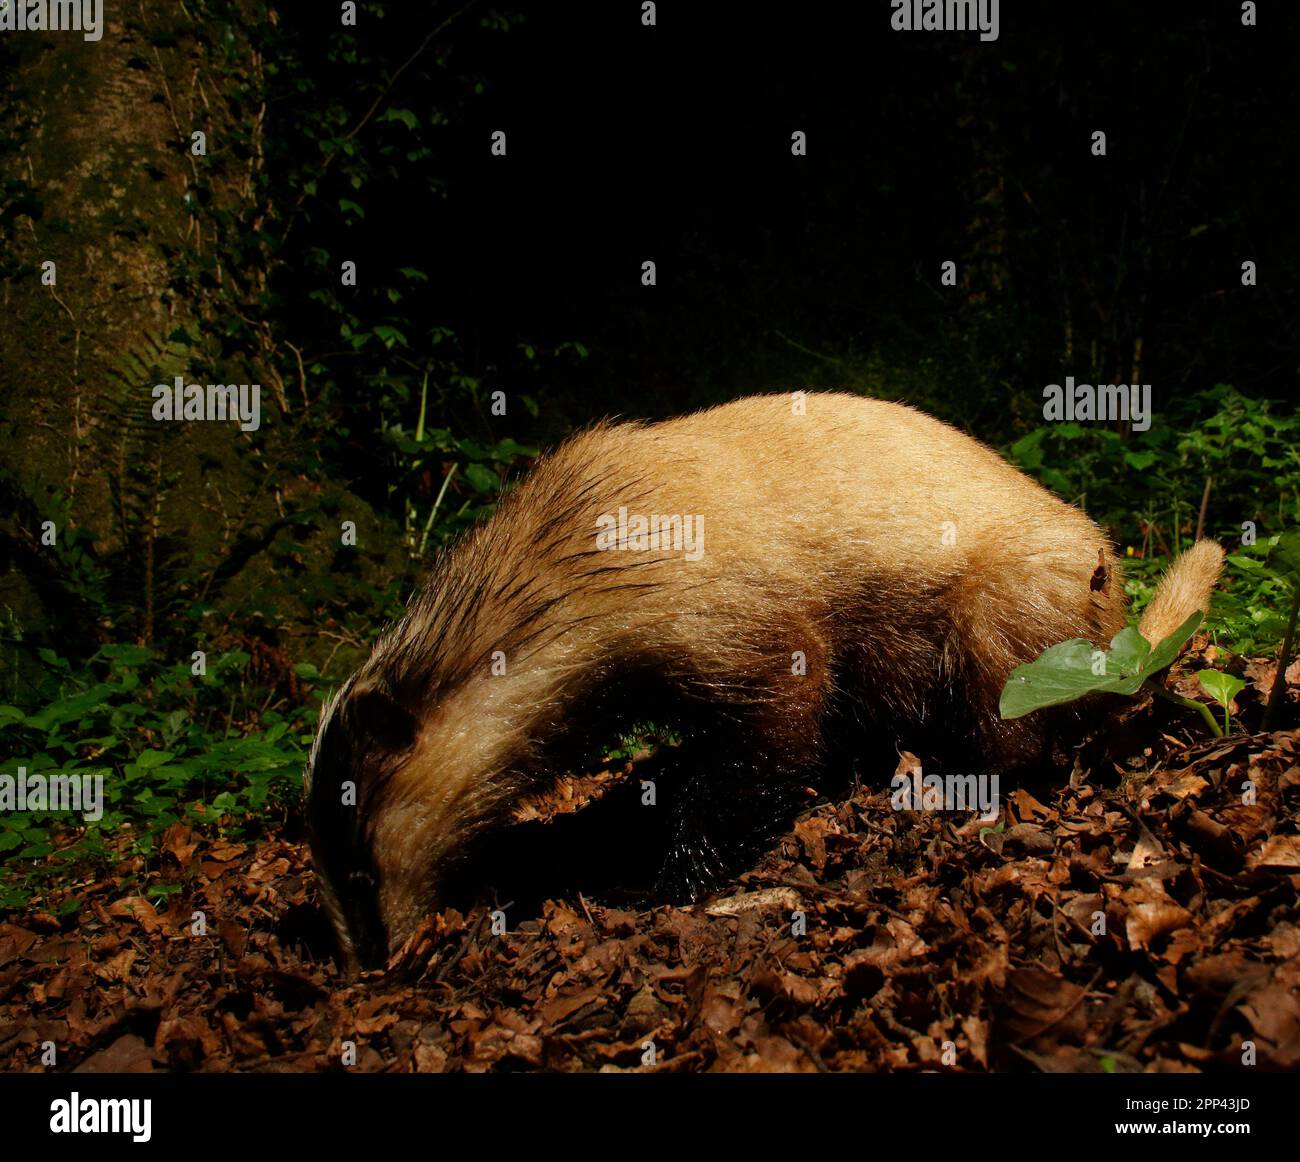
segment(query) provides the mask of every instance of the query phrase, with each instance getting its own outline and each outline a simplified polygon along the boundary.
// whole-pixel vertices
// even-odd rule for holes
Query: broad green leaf
[[[168,762],[175,757],[173,752],[158,750],[143,751],[135,760],[141,768],[148,769],[159,767]]]
[[[146,648],[130,644],[111,644],[101,647],[99,652],[105,657],[113,659],[127,666],[133,666],[142,664],[151,658],[153,652]]]
[[[1172,634],[1156,645],[1145,668],[1145,676],[1157,673],[1172,664],[1182,647],[1191,637],[1204,617],[1203,611],[1195,611]]]
[[[1245,688],[1245,682],[1235,676],[1214,670],[1203,670],[1196,674],[1201,686],[1223,707],[1227,710],[1236,694]]]
[[[475,490],[481,492],[496,492],[500,486],[500,481],[497,475],[484,465],[476,463],[468,463],[465,469],[465,477]]]
[[[390,350],[396,343],[404,347],[409,346],[406,338],[402,332],[396,328],[386,325],[379,325],[374,328],[374,333]]]
[[[1271,562],[1279,566],[1284,573],[1288,575],[1287,579],[1293,584],[1300,580],[1300,533],[1293,530],[1282,533],[1270,558]]]
[[[64,659],[60,657],[52,650],[48,648],[40,648],[37,652],[39,657],[49,665],[53,667],[67,671],[70,667],[68,662]]]
[[[1151,652],[1151,646],[1136,628],[1129,626],[1120,631],[1112,640],[1105,661],[1105,674],[1132,676],[1139,673]]]
[[[410,110],[402,108],[389,107],[381,117],[380,121],[399,121],[412,131],[418,128],[419,122],[417,116]]]
[[[1197,611],[1153,650],[1136,629],[1129,626],[1117,633],[1100,659],[1094,658],[1096,647],[1082,639],[1074,639],[1048,648],[1034,662],[1018,667],[1011,673],[1001,694],[999,710],[1003,720],[1013,719],[1050,706],[1065,704],[1094,693],[1132,694],[1150,677],[1168,666],[1199,624],[1203,615]]]

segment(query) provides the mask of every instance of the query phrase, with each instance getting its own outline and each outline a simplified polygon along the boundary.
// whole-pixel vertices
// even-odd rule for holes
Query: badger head
[[[440,885],[478,832],[503,818],[520,782],[505,767],[517,757],[524,735],[502,710],[517,704],[501,680],[442,684],[420,697],[407,694],[384,666],[382,650],[325,705],[304,775],[304,795],[312,859],[323,903],[332,920],[343,956],[350,969],[381,967],[440,905]]]
[[[418,733],[416,717],[401,706],[383,682],[360,673],[349,679],[323,707],[319,726],[304,774],[304,792],[310,847],[323,905],[331,918],[342,954],[350,970],[380,967],[408,932],[387,902],[405,870],[393,866],[377,843],[377,825],[394,778],[413,758]]]

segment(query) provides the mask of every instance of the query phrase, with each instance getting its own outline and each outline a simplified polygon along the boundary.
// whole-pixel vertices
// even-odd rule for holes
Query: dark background
[[[60,32],[0,38],[0,714],[12,751],[34,769],[58,763],[123,771],[160,741],[179,756],[115,821],[161,831],[197,801],[254,827],[274,800],[290,818],[319,700],[360,663],[447,543],[484,518],[541,449],[602,415],[659,417],[757,392],[834,388],[908,401],[984,440],[1105,527],[1123,556],[1135,612],[1164,562],[1201,529],[1231,545],[1254,522],[1260,559],[1228,575],[1215,602],[1215,641],[1250,657],[1277,651],[1291,592],[1262,566],[1269,538],[1296,523],[1299,501],[1296,7],[1265,4],[1259,28],[1242,27],[1240,4],[1001,3],[1000,34],[892,32],[890,4],[661,3],[648,29],[637,1],[514,5],[363,2],[350,29],[336,4],[255,0],[153,0],[111,6],[102,42]],[[1072,376],[1082,383],[1151,383],[1152,428],[1044,422],[1042,388]],[[180,375],[189,383],[261,383],[262,428],[153,420],[151,389]],[[28,854],[21,876],[41,874],[45,835],[0,838]],[[1258,262],[1259,286],[1241,286],[1242,261]],[[807,157],[791,156],[792,131],[807,133]],[[493,131],[507,133],[507,157],[490,155]],[[940,285],[942,262],[957,263],[957,286]],[[206,675],[190,673],[196,650],[213,660]],[[656,263],[657,286],[641,285],[643,261]],[[341,284],[343,263],[357,263],[358,286]],[[45,262],[57,262],[57,288],[40,282]],[[1095,130],[1107,133],[1107,156],[1090,152]]]
[[[661,5],[655,29],[629,18],[633,4],[532,5],[524,22],[484,50],[485,94],[436,139],[446,199],[431,203],[418,182],[400,183],[356,236],[370,266],[421,265],[432,274],[427,310],[460,333],[471,362],[486,363],[522,334],[544,343],[578,338],[596,354],[582,372],[548,385],[546,413],[563,424],[609,410],[657,415],[748,391],[780,389],[813,377],[819,386],[861,387],[862,368],[807,358],[788,339],[829,358],[873,356],[908,374],[923,362],[933,370],[929,388],[958,419],[994,435],[1040,404],[1040,387],[1067,374],[1128,378],[1133,339],[1143,338],[1143,380],[1154,383],[1157,401],[1221,380],[1260,395],[1290,395],[1296,374],[1294,165],[1297,103],[1293,68],[1280,55],[1282,28],[1243,29],[1235,4],[1089,5],[1085,12],[1057,5],[1003,3],[1000,39],[982,44],[975,34],[893,33],[887,5],[803,4],[782,12],[744,4]],[[1261,288],[1240,288],[1240,261],[1260,263]],[[487,139],[495,128],[508,132],[508,157],[491,158]],[[958,261],[960,287],[938,287],[939,263]],[[808,133],[808,157],[790,156],[791,130]],[[657,262],[658,286],[640,286],[640,262]],[[1090,134],[1107,132],[1108,157],[1092,157]],[[1065,319],[1073,326],[1075,358],[1064,361]],[[428,22],[414,12],[397,18],[415,33]]]

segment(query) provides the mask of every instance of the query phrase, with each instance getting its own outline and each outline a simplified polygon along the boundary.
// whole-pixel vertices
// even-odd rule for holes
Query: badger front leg
[[[821,635],[811,630],[800,636],[791,635],[780,648],[767,647],[757,665],[736,682],[740,687],[760,692],[750,701],[732,702],[699,732],[673,765],[683,777],[667,781],[664,805],[671,813],[670,844],[655,890],[679,898],[695,899],[733,875],[788,823],[802,797],[802,788],[824,755],[823,722],[830,686],[827,649]]]

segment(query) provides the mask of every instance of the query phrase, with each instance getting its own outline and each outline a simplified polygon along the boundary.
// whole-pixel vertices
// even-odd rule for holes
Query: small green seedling
[[[1089,694],[1105,692],[1131,696],[1144,686],[1159,697],[1200,713],[1217,738],[1223,735],[1208,705],[1173,694],[1152,679],[1172,663],[1181,648],[1191,637],[1205,615],[1198,611],[1153,648],[1134,627],[1126,627],[1113,637],[1107,652],[1082,639],[1074,639],[1048,648],[1034,661],[1013,670],[1001,694],[999,708],[1002,719],[1014,719],[1047,707],[1072,702]]]
[[[1199,671],[1197,676],[1201,686],[1224,708],[1224,734],[1230,732],[1230,709],[1233,699],[1245,686],[1245,682],[1229,674],[1211,670]]]

